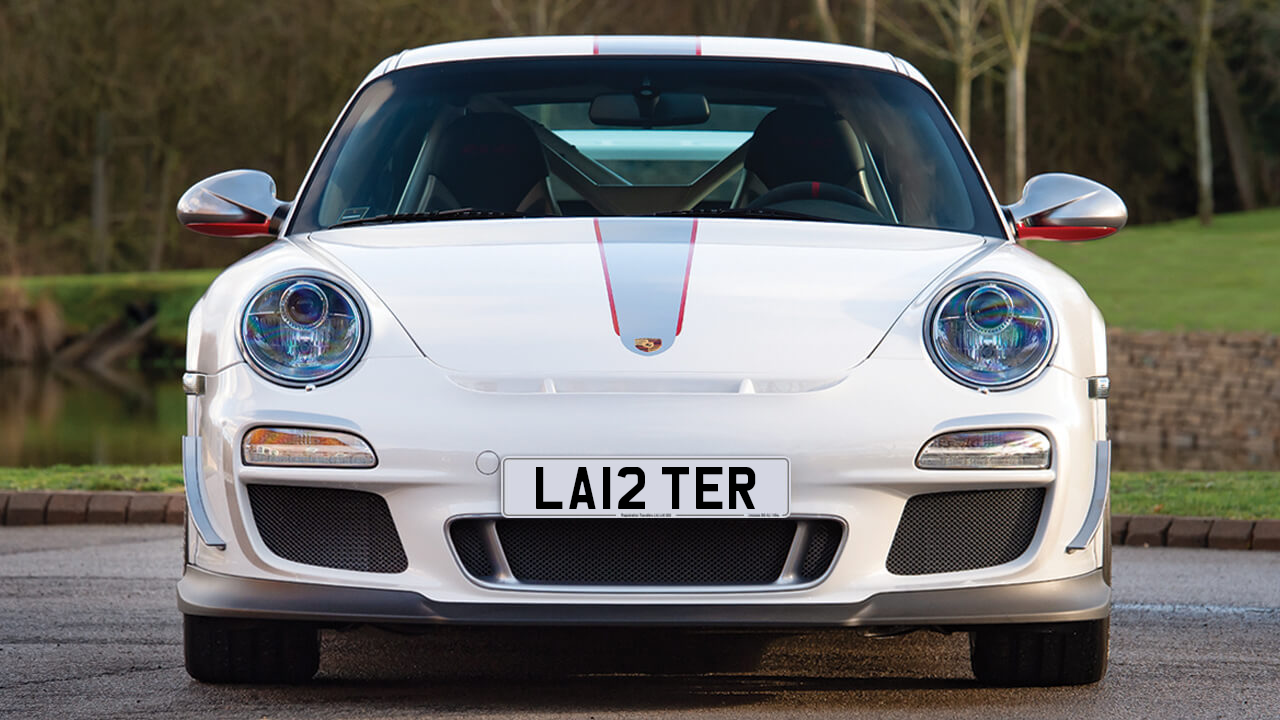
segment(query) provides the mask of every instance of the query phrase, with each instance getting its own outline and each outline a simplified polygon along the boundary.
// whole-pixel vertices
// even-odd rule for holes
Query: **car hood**
[[[349,228],[312,233],[311,246],[363,280],[392,312],[428,358],[440,366],[483,383],[531,381],[571,383],[584,378],[714,376],[772,382],[817,382],[841,377],[870,354],[908,304],[934,279],[984,246],[984,238],[965,234],[904,228],[789,221],[668,218],[565,218],[438,222]]]

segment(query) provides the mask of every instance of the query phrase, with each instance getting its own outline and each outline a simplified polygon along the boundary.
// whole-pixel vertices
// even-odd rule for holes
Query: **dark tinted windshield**
[[[408,68],[391,73],[366,86],[346,114],[300,199],[291,231],[304,232],[346,223],[439,217],[646,215],[678,213],[807,218],[852,223],[900,225],[1002,235],[997,214],[955,132],[930,92],[907,78],[878,70],[816,63],[695,58],[534,58],[447,63]],[[492,212],[458,214],[460,208]]]

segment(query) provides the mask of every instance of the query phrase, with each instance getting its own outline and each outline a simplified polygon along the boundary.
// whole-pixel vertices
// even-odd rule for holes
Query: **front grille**
[[[609,586],[739,586],[791,584],[813,581],[824,575],[834,560],[844,530],[836,520],[753,518],[668,519],[531,519],[465,518],[453,522],[449,532],[459,559],[467,573],[480,580],[540,585]],[[808,532],[797,534],[798,523],[805,524]],[[797,540],[802,544],[791,554]]]
[[[374,493],[340,489],[290,486],[248,485],[247,489],[253,518],[259,534],[271,552],[284,559],[309,565],[374,573],[399,573],[407,569],[407,559],[386,502],[382,496]]]
[[[908,499],[887,559],[887,570],[896,575],[917,575],[958,571],[989,567],[1012,561],[1027,551],[1039,525],[1045,494],[1044,488],[1007,489],[949,492],[918,495]]]

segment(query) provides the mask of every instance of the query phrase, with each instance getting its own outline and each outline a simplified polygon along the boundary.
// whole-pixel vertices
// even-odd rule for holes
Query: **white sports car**
[[[186,227],[211,235],[279,237],[221,274],[191,313],[187,355],[188,433],[183,442],[188,514],[185,573],[178,587],[188,673],[205,682],[302,681],[318,669],[320,628],[356,624],[603,625],[777,629],[843,626],[881,634],[919,628],[970,632],[973,672],[982,683],[1047,685],[1097,682],[1106,670],[1110,602],[1105,338],[1102,316],[1074,280],[1016,243],[1021,238],[1084,240],[1111,234],[1126,223],[1125,205],[1105,186],[1061,173],[1031,179],[1020,202],[1002,208],[936,92],[912,65],[882,52],[811,42],[711,37],[564,37],[487,40],[423,47],[386,59],[363,81],[336,123],[293,202],[278,201],[268,175],[239,169],[195,184],[177,206]]]

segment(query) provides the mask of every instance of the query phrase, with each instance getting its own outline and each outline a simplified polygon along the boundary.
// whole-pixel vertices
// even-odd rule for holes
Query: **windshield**
[[[812,220],[906,226],[1002,235],[1000,223],[975,167],[934,97],[914,81],[892,73],[842,65],[801,62],[691,58],[592,58],[491,59],[398,69],[364,87],[343,118],[299,200],[291,232],[304,232],[355,223],[508,217],[692,214]]]

